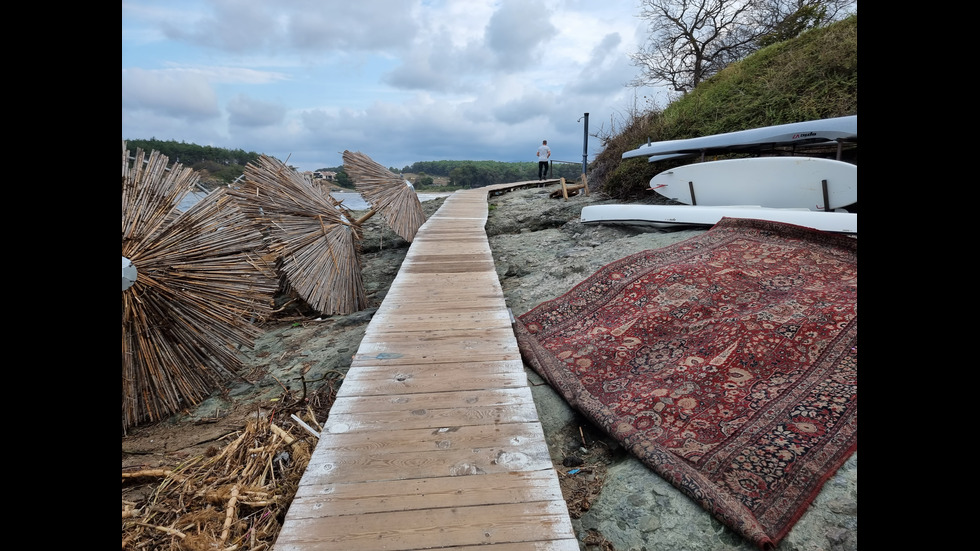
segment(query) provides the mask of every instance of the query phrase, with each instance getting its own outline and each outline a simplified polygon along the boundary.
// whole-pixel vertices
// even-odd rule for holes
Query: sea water
[[[366,210],[370,208],[369,204],[365,201],[359,193],[355,192],[334,192],[330,194],[334,199],[342,202],[343,206],[350,210]]]
[[[370,209],[370,205],[356,192],[334,192],[330,195],[343,203],[344,207],[353,211]],[[195,191],[189,193],[181,202],[178,207],[180,211],[185,211],[195,204],[207,194],[203,192]],[[445,192],[437,192],[433,193],[417,193],[421,202],[451,195],[451,193]]]

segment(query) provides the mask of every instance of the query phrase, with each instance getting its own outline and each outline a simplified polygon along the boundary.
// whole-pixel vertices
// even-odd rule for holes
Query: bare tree
[[[808,29],[823,26],[852,14],[858,0],[757,0],[757,4],[751,19],[751,25],[761,29],[767,29],[767,32],[760,36],[758,46],[761,47],[794,37]]]
[[[817,27],[838,19],[847,14],[847,9],[856,5],[856,0],[642,0],[640,17],[649,22],[650,40],[636,53],[631,55],[634,64],[642,69],[642,74],[629,84],[636,86],[667,83],[675,92],[686,92],[730,63],[743,58],[765,44],[790,38],[809,28]]]

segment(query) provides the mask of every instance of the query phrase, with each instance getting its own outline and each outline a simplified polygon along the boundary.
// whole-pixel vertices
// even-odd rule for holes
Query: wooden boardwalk
[[[541,184],[535,180],[453,193],[419,230],[390,289],[370,323],[336,399],[275,545],[275,551],[465,549],[490,551],[547,550],[578,551],[578,545],[536,411],[484,229],[488,211],[488,193]]]

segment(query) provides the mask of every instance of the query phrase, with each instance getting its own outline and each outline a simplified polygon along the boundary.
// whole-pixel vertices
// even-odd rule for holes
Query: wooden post
[[[567,203],[568,197],[568,191],[566,186],[566,182],[564,177],[563,176],[560,180],[562,191],[564,198],[564,199]]]
[[[589,196],[589,189],[587,181],[586,175],[583,171],[582,178],[586,196]]]

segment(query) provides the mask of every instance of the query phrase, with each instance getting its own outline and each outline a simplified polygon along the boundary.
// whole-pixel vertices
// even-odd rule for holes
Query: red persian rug
[[[515,328],[522,355],[565,399],[658,473],[731,528],[763,549],[772,549],[785,537],[827,480],[857,448],[857,239],[782,223],[726,218],[702,235],[660,249],[644,251],[609,264],[559,298],[541,304],[518,318]]]

